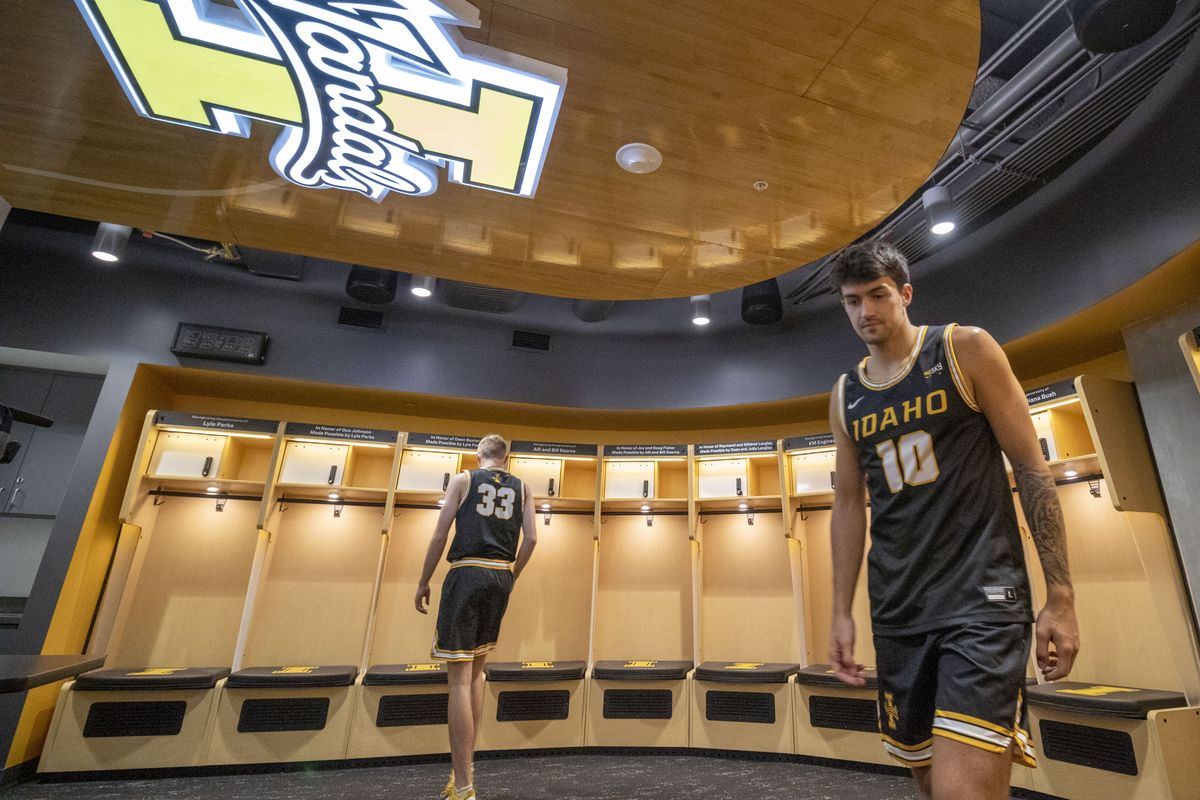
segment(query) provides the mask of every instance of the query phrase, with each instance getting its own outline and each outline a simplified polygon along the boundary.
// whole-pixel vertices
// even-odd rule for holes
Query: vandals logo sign
[[[459,0],[75,0],[136,111],[147,118],[242,137],[249,136],[252,118],[283,126],[270,154],[271,165],[283,177],[303,187],[350,190],[379,201],[390,192],[424,196],[437,190],[440,167],[453,183],[530,197],[537,187],[566,81],[566,69],[469,43],[458,36],[458,26],[478,26],[478,9]]]

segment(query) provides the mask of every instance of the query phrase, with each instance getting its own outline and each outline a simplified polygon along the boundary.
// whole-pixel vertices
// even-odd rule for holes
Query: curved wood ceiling
[[[256,121],[249,140],[153,122],[135,114],[80,15],[69,2],[6,0],[0,10],[0,164],[0,195],[17,207],[232,243],[552,295],[591,299],[643,299],[686,296],[735,288],[772,277],[827,254],[870,229],[920,187],[954,135],[972,90],[978,58],[979,8],[975,0],[766,0],[757,3],[608,0],[480,0],[481,28],[461,31],[466,38],[568,69],[567,88],[536,198],[525,199],[443,182],[428,198],[391,195],[378,204],[350,192],[302,189],[277,177],[266,159],[280,128]],[[653,144],[664,153],[663,168],[647,176],[624,173],[613,160],[616,148],[633,140]]]

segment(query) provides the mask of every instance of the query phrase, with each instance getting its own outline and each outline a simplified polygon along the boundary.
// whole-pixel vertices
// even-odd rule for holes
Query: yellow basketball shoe
[[[472,785],[461,788],[452,786],[448,800],[477,800],[476,793]]]
[[[452,771],[446,785],[441,792],[439,796],[439,800],[447,800],[453,795],[455,787],[454,782],[454,775]]]

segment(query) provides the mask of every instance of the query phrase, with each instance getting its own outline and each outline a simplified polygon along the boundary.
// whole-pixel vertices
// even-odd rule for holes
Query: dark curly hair
[[[900,289],[911,280],[906,258],[891,244],[879,241],[870,241],[849,246],[838,253],[831,261],[830,282],[836,292],[840,292],[842,285],[849,283],[869,283],[883,277],[890,277]]]

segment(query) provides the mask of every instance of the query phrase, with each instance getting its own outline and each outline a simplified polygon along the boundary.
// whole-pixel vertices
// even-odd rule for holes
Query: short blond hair
[[[498,434],[489,434],[481,439],[478,446],[478,455],[483,458],[498,461],[502,460],[507,456],[508,450],[508,444],[504,438]]]

